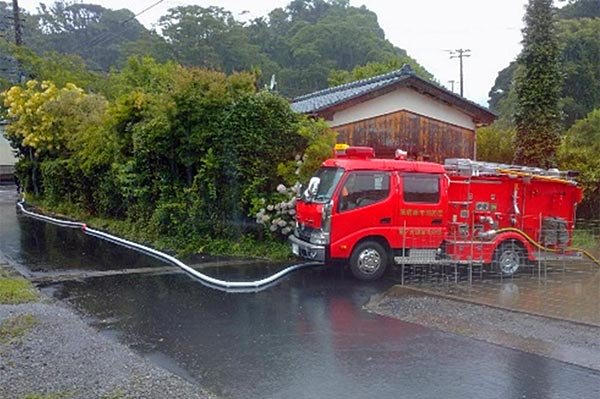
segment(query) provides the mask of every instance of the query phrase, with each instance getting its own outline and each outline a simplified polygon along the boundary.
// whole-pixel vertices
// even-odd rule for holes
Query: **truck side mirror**
[[[320,178],[318,177],[312,177],[309,182],[308,187],[305,191],[304,193],[304,197],[308,200],[312,200],[316,194],[318,190],[318,187],[320,182]]]

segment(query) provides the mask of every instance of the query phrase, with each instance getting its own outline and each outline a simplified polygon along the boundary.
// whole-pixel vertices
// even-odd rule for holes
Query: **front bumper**
[[[326,246],[322,245],[317,245],[309,243],[300,239],[293,235],[288,238],[291,243],[292,251],[295,255],[309,260],[323,262],[326,260]]]

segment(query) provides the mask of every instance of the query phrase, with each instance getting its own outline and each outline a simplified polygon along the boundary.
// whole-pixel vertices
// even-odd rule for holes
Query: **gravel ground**
[[[409,288],[397,286],[383,294],[372,298],[365,308],[372,312],[448,332],[481,340],[495,344],[552,358],[565,362],[593,369],[600,370],[600,328],[504,310],[425,295]]]
[[[19,315],[32,315],[37,321],[36,325],[18,342],[0,344],[0,398],[23,398],[29,395],[53,394],[61,398],[103,398],[107,399],[128,398],[209,398],[213,397],[196,386],[164,370],[154,366],[122,344],[111,341],[86,324],[78,315],[64,305],[47,299],[41,303],[34,303],[15,305],[0,305],[0,324],[6,319]]]

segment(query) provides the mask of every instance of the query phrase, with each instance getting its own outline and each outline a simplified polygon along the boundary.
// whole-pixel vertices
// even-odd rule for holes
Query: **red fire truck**
[[[326,160],[296,201],[296,229],[290,239],[293,253],[303,258],[328,263],[349,263],[352,273],[361,280],[375,280],[383,274],[389,264],[479,264],[491,267],[505,275],[512,275],[522,266],[540,259],[557,258],[574,255],[568,250],[571,243],[576,207],[582,198],[582,190],[576,183],[572,172],[473,161],[466,159],[447,159],[444,164],[405,160],[402,151],[397,159],[376,159],[371,147],[348,147],[334,158]]]

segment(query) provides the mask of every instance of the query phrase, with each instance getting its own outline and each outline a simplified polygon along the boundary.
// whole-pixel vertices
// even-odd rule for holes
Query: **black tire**
[[[359,243],[354,249],[350,261],[350,268],[354,276],[358,279],[364,281],[373,281],[379,279],[384,273],[388,265],[388,251],[379,242],[369,240]]]
[[[492,266],[493,270],[500,273],[505,276],[511,276],[517,273],[517,271],[527,264],[526,252],[521,243],[514,240],[506,241],[500,244],[495,251]]]

